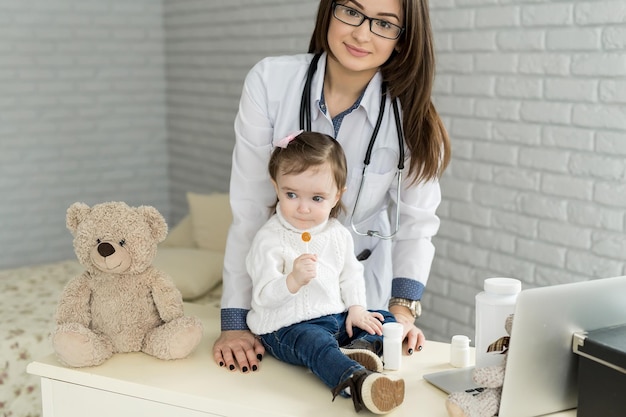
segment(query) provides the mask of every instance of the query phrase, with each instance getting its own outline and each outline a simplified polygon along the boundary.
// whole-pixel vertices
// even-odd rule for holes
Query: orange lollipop
[[[305,242],[306,246],[306,253],[309,253],[309,248],[308,243],[311,239],[311,234],[308,232],[303,232],[301,236],[301,239]]]

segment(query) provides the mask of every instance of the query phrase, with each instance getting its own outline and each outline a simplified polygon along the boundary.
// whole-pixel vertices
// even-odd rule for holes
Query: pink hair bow
[[[286,148],[291,141],[292,141],[304,131],[302,130],[298,130],[300,131],[293,132],[286,136],[286,137],[276,140],[273,141],[273,144],[275,147]]]

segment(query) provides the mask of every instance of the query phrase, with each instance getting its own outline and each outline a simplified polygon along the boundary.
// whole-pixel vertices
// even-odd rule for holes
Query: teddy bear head
[[[167,235],[168,228],[164,219],[156,208],[149,206],[131,207],[123,202],[108,202],[95,205],[91,207],[83,203],[76,202],[67,209],[66,224],[74,237],[73,244],[75,253],[80,263],[90,272],[94,274],[101,272],[116,274],[135,274],[143,272],[152,262],[157,252],[157,244],[164,240]]]

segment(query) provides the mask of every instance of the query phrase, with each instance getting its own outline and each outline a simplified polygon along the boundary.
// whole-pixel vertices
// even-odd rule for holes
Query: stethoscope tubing
[[[387,90],[387,86],[384,81],[381,86],[381,99],[379,112],[374,129],[370,138],[365,156],[363,170],[359,187],[350,219],[351,227],[357,235],[375,237],[383,239],[392,239],[397,233],[399,229],[399,216],[400,198],[402,175],[402,171],[404,167],[404,140],[398,107],[397,98],[392,98],[392,105],[395,121],[398,139],[399,151],[399,160],[397,168],[397,197],[395,223],[394,233],[387,235],[382,235],[379,231],[373,230],[362,232],[357,229],[354,223],[354,218],[362,192],[374,145],[380,129],[386,106]],[[311,131],[311,86],[313,77],[316,71],[321,54],[315,54],[309,66],[303,90],[300,108],[300,129],[308,131]]]

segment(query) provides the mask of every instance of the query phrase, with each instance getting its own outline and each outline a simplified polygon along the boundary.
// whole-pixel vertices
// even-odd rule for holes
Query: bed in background
[[[83,272],[83,268],[75,259],[47,264],[0,271],[0,417],[37,417],[41,415],[40,378],[26,373],[27,363],[53,352],[49,335],[54,326],[53,317],[59,297],[66,283],[73,277]],[[190,214],[173,229],[166,240],[160,245],[154,265],[170,275],[186,301],[201,304],[218,303],[221,292],[221,275],[227,230],[231,220],[227,194],[202,195],[189,193]]]
[[[0,271],[0,345],[0,356],[2,362],[0,366],[0,414],[4,417],[32,417],[41,415],[41,404],[38,377],[26,374],[26,366],[30,361],[49,354],[52,349],[48,338],[51,328],[53,314],[62,289],[70,277],[80,273],[83,267],[75,261],[68,261],[46,265]]]

